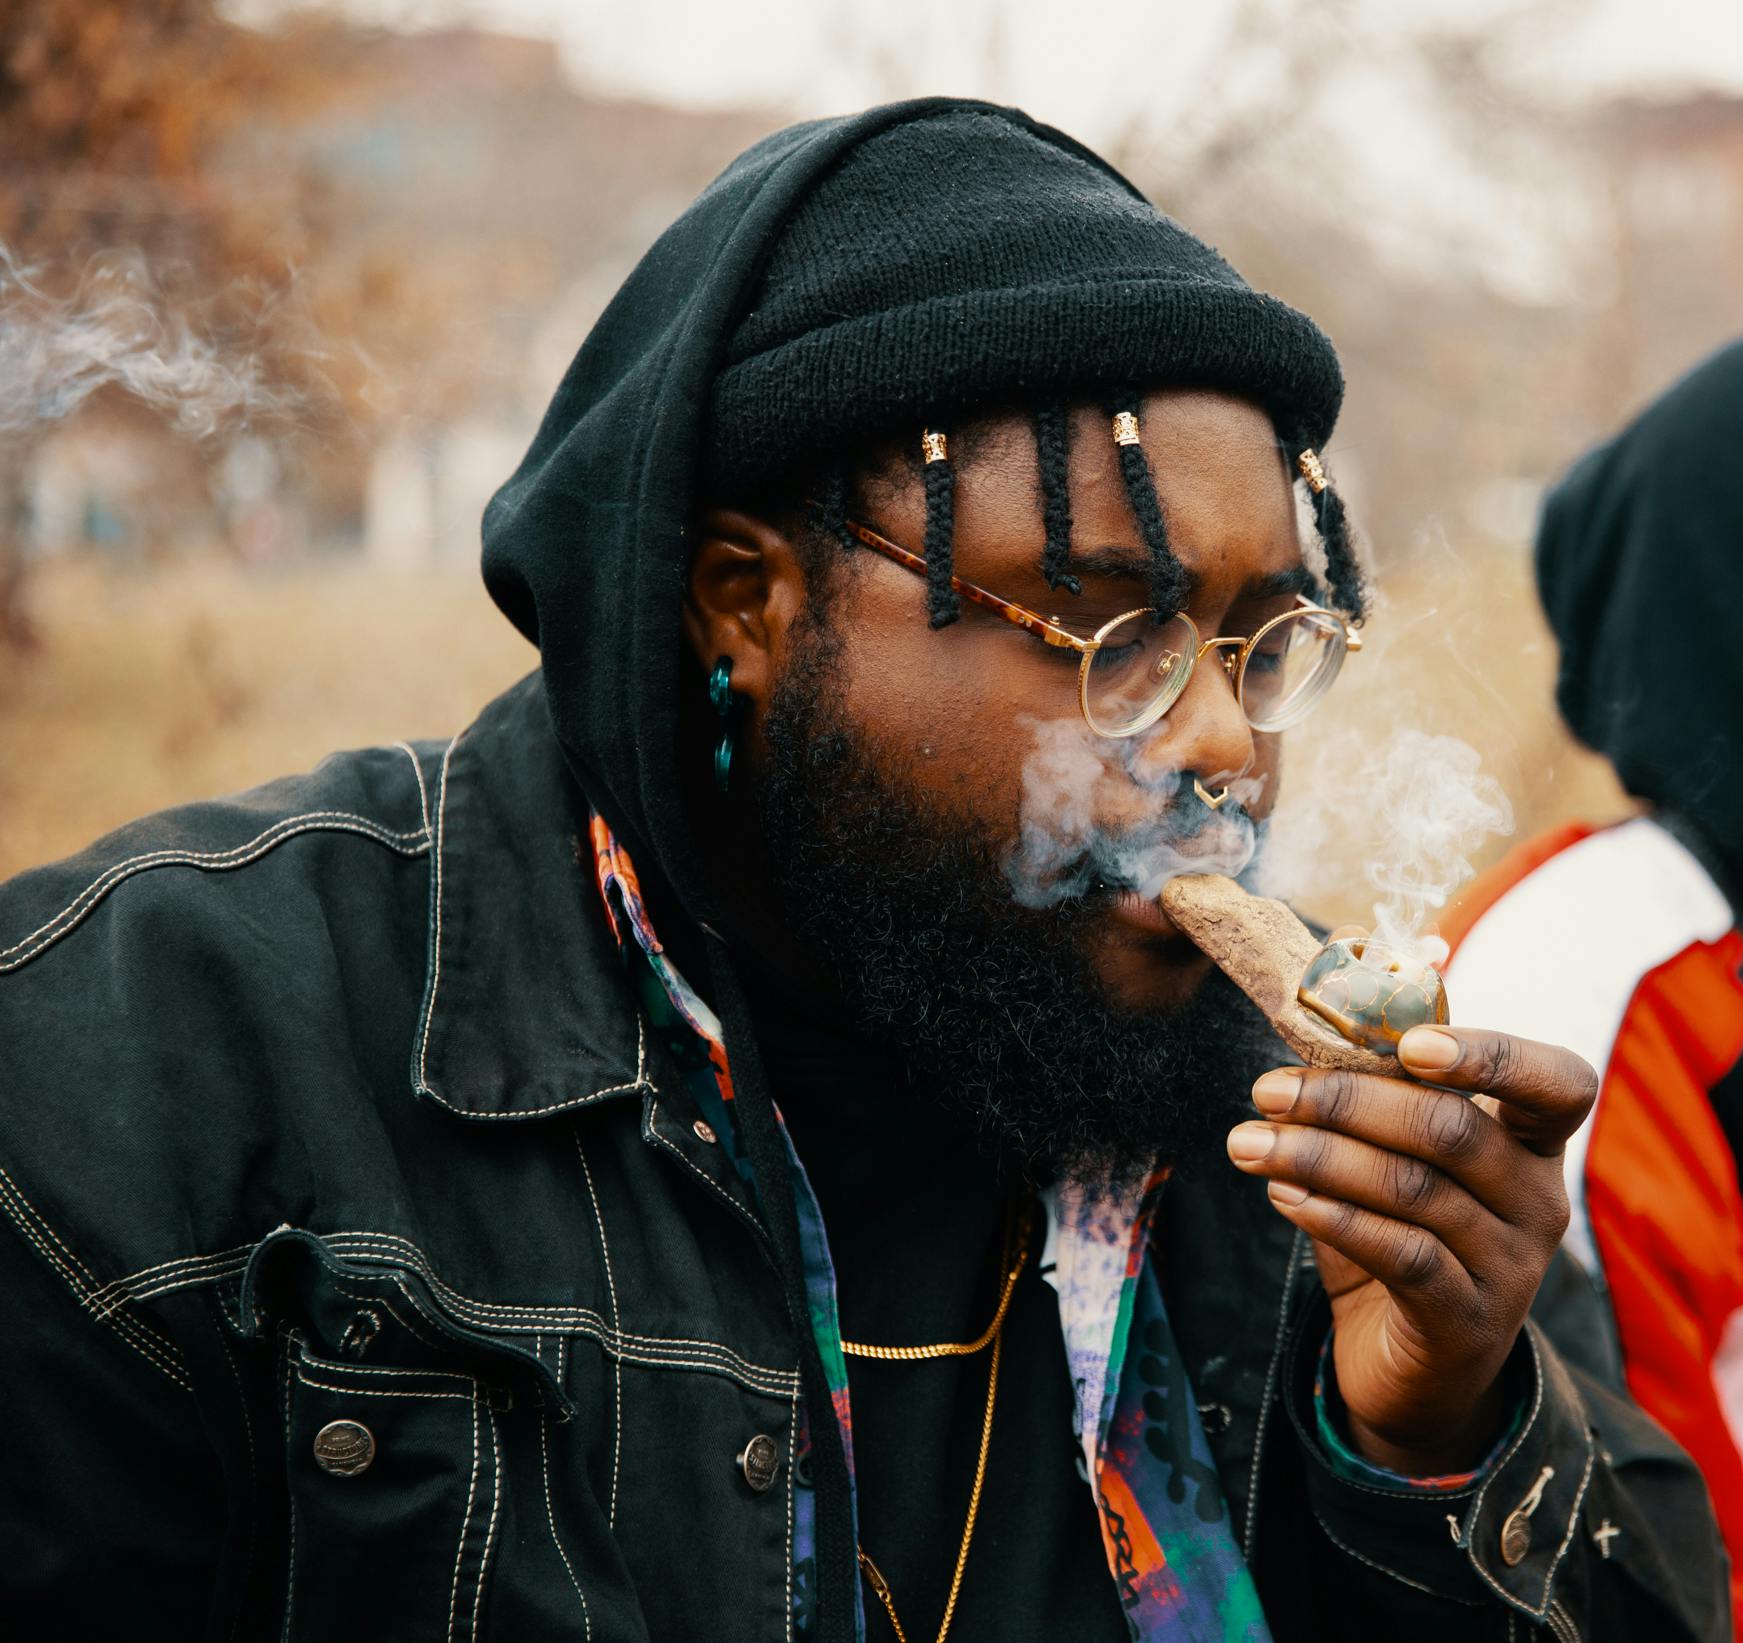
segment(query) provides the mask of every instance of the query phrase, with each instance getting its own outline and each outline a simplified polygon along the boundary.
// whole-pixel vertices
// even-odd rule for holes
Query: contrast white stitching
[[[608,1244],[599,1202],[578,1127],[572,1131],[583,1175],[596,1220],[612,1309],[611,1326],[621,1335],[621,1321]],[[614,1359],[614,1448],[608,1526],[615,1531],[622,1444],[622,1360]]]
[[[785,1564],[786,1587],[785,1634],[787,1643],[792,1643],[794,1626],[792,1585],[793,1581],[794,1486],[799,1428],[798,1388],[796,1384],[791,1397],[788,1434],[787,1481],[787,1514]]]
[[[443,892],[443,860],[445,849],[445,805],[449,768],[453,751],[465,732],[461,732],[450,741],[444,752],[440,768],[434,831],[432,836],[433,852],[434,939],[432,946],[429,988],[420,1035],[417,1084],[421,1090],[429,1089],[426,1074],[428,1041],[440,980]]]
[[[431,1087],[427,1073],[427,1055],[440,984],[443,935],[444,879],[443,866],[446,839],[445,804],[452,753],[466,732],[462,732],[450,742],[443,756],[438,783],[433,856],[433,915],[434,931],[428,988],[419,1038],[416,1084],[419,1092],[444,1107],[475,1120],[499,1121],[527,1119],[577,1107],[607,1095],[630,1092],[645,1086],[646,1057],[645,1035],[639,1017],[637,1069],[634,1080],[536,1108],[505,1111],[482,1111],[457,1105]]]
[[[753,1364],[722,1343],[694,1338],[641,1335],[608,1328],[602,1315],[588,1308],[552,1308],[480,1301],[456,1291],[438,1276],[417,1244],[395,1234],[358,1232],[326,1234],[323,1242],[342,1253],[365,1259],[391,1260],[409,1266],[450,1308],[474,1326],[499,1332],[528,1333],[535,1325],[577,1329],[610,1344],[622,1341],[654,1351],[683,1346],[695,1352],[717,1354],[750,1377],[779,1380],[783,1393],[793,1372]]]
[[[1243,1537],[1243,1554],[1249,1564],[1253,1561],[1256,1532],[1261,1463],[1271,1407],[1274,1400],[1294,1284],[1302,1250],[1306,1241],[1304,1232],[1297,1228],[1292,1239],[1284,1276],[1276,1331],[1255,1427],[1254,1450],[1249,1469],[1249,1491],[1247,1507],[1247,1520]]]
[[[285,1341],[285,1389],[283,1415],[287,1461],[286,1471],[289,1520],[285,1607],[280,1643],[288,1643],[291,1631],[296,1544],[296,1494],[289,1462],[291,1443],[291,1401],[293,1382],[293,1355],[296,1339],[293,1333]]]
[[[1357,1561],[1404,1584],[1429,1595],[1444,1598],[1445,1594],[1440,1593],[1424,1583],[1404,1575],[1362,1554],[1345,1543],[1332,1531],[1316,1511],[1315,1519],[1321,1530],[1338,1549]],[[1457,1599],[1448,1599],[1452,1601],[1466,1601]]]
[[[420,1049],[419,1092],[446,1108],[472,1121],[511,1121],[535,1118],[558,1112],[578,1109],[604,1097],[651,1088],[645,1076],[646,1057],[645,1029],[638,1019],[638,1050],[636,1075],[631,1081],[600,1088],[584,1094],[534,1108],[517,1108],[510,1110],[483,1110],[462,1106],[449,1100],[429,1085],[424,1078]],[[434,996],[432,992],[431,999],[432,1012]],[[426,1020],[426,1045],[428,1025]]]
[[[1552,1608],[1556,1605],[1548,1598],[1554,1576],[1574,1537],[1581,1507],[1593,1468],[1595,1459],[1594,1446],[1588,1433],[1585,1466],[1570,1510],[1565,1534],[1553,1558],[1545,1579],[1544,1598],[1547,1606]]]
[[[26,1239],[61,1277],[82,1307],[86,1306],[84,1281],[69,1263],[74,1260],[56,1235],[15,1191],[0,1187],[0,1202]],[[189,1391],[191,1386],[182,1373],[179,1350],[131,1317],[120,1315],[106,1319],[121,1337],[155,1367]]]
[[[417,1368],[404,1368],[381,1366],[371,1366],[348,1362],[327,1360],[305,1351],[300,1354],[300,1362],[317,1368],[322,1371],[342,1375],[364,1375],[380,1377],[410,1377],[454,1381],[470,1384],[472,1377],[451,1371]]]
[[[708,1174],[697,1167],[670,1138],[660,1133],[657,1128],[658,1104],[657,1097],[650,1100],[644,1124],[644,1136],[666,1150],[675,1158],[738,1216],[742,1217],[746,1213],[742,1205],[736,1200]]]
[[[1547,1375],[1529,1321],[1524,1332],[1532,1353],[1536,1377],[1533,1400],[1526,1418],[1511,1444],[1479,1488],[1468,1519],[1469,1527],[1467,1554],[1475,1571],[1504,1601],[1537,1619],[1543,1619],[1544,1606],[1534,1608],[1504,1587],[1492,1577],[1478,1556],[1476,1533],[1485,1498],[1527,1438],[1541,1409]],[[1555,1569],[1573,1536],[1573,1521],[1570,1516],[1568,1534],[1551,1565],[1543,1587],[1546,1601]],[[1593,1462],[1592,1445],[1588,1435],[1586,1465],[1576,1496],[1575,1515],[1582,1499]]]
[[[486,1403],[486,1414],[491,1434],[493,1469],[493,1494],[491,1511],[475,1594],[472,1617],[471,1636],[477,1639],[482,1596],[488,1576],[501,1495],[501,1468],[499,1434],[494,1412]]]
[[[475,1384],[472,1395],[472,1435],[473,1449],[472,1470],[465,1514],[463,1519],[453,1576],[447,1637],[451,1643],[455,1634],[460,1577],[474,1503],[478,1472],[478,1391]]]
[[[347,1287],[339,1281],[341,1274],[340,1269],[322,1255],[318,1257],[321,1266],[328,1274],[336,1291],[364,1305],[379,1305],[409,1334],[431,1350],[440,1353],[443,1349],[442,1344],[433,1340],[392,1306],[388,1300],[381,1296],[364,1294]],[[404,1295],[405,1287],[398,1273],[388,1275]],[[416,1311],[415,1300],[411,1303]]]
[[[143,1279],[174,1269],[233,1259],[240,1256],[245,1258],[255,1246],[251,1244],[245,1244],[212,1254],[187,1256],[159,1263],[141,1270],[107,1285],[93,1297],[94,1301],[104,1298],[110,1290],[120,1287],[129,1289]]]
[[[245,1509],[248,1513],[249,1537],[241,1585],[243,1590],[248,1589],[257,1547],[259,1513],[256,1505],[257,1469],[256,1449],[246,1391],[220,1324],[214,1333],[236,1386],[248,1452],[248,1495]],[[230,1636],[235,1638],[240,1622],[242,1609],[239,1604],[232,1623]]]
[[[138,855],[112,865],[54,917],[0,953],[0,975],[18,968],[76,927],[121,881],[161,866],[192,866],[204,871],[224,871],[247,865],[292,836],[311,831],[349,832],[368,837],[402,854],[414,857],[430,847],[423,830],[393,831],[366,817],[343,811],[322,811],[282,819],[252,839],[227,851],[159,850]]]
[[[646,1336],[611,1328],[599,1313],[586,1308],[547,1308],[480,1301],[457,1292],[437,1275],[417,1245],[392,1233],[338,1232],[325,1235],[323,1241],[341,1254],[408,1265],[457,1314],[471,1326],[496,1333],[527,1333],[534,1325],[559,1331],[577,1331],[595,1340],[614,1361],[655,1368],[700,1369],[725,1375],[758,1393],[785,1397],[796,1383],[796,1372],[752,1363],[723,1343],[688,1337]],[[212,1282],[245,1268],[254,1246],[245,1246],[243,1256],[187,1257],[188,1262],[212,1261],[210,1268],[194,1267],[130,1296],[120,1293],[128,1279],[107,1286],[111,1297],[96,1315],[106,1318],[129,1299],[142,1301],[195,1285]],[[324,1259],[320,1262],[333,1280],[334,1290],[360,1302],[385,1305],[390,1316],[426,1345],[441,1350],[415,1323],[376,1295],[362,1293],[339,1283],[340,1271]],[[454,1336],[420,1304],[397,1273],[393,1280],[415,1312],[451,1340]],[[559,1385],[564,1381],[565,1343],[559,1334],[557,1356]],[[349,1363],[339,1366],[350,1373],[359,1367]],[[130,1321],[122,1314],[117,1328]]]
[[[431,1392],[402,1389],[389,1390],[380,1388],[347,1386],[327,1382],[305,1373],[299,1365],[296,1371],[296,1379],[302,1385],[347,1396],[371,1396],[387,1398],[466,1399],[475,1395],[465,1392]]]
[[[4,1208],[22,1234],[65,1282],[82,1308],[90,1310],[90,1296],[96,1287],[94,1277],[30,1203],[7,1172],[0,1167],[0,1208]],[[184,1390],[192,1391],[180,1350],[151,1326],[128,1315],[116,1313],[102,1317],[133,1348]]]
[[[427,788],[418,755],[408,742],[401,740],[394,744],[396,748],[405,752],[412,765],[418,788],[420,800],[420,817],[423,824],[424,837],[428,838],[430,830],[430,820]]]
[[[542,1409],[539,1414],[541,1451],[547,1517],[553,1541],[581,1602],[584,1620],[584,1639],[591,1640],[591,1622],[590,1609],[573,1566],[560,1538],[555,1524],[551,1490],[548,1448],[548,1421]]]

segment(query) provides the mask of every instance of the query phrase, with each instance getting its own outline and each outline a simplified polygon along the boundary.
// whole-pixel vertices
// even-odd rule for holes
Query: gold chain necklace
[[[977,1353],[993,1342],[1002,1328],[1015,1287],[1027,1259],[1026,1229],[1019,1236],[1016,1258],[1006,1270],[995,1315],[985,1331],[973,1341],[962,1343],[942,1343],[912,1346],[885,1346],[841,1341],[843,1355],[890,1361],[918,1361],[950,1356],[965,1356]]]
[[[954,1615],[978,1515],[989,1452],[1002,1350],[1002,1331],[1014,1289],[1027,1260],[1029,1223],[1026,1212],[1020,1214],[1014,1231],[1015,1255],[1011,1256],[1011,1235],[1007,1235],[1006,1254],[1007,1266],[995,1315],[985,1332],[973,1342],[906,1347],[885,1347],[843,1342],[841,1347],[846,1355],[887,1360],[909,1361],[975,1354],[990,1342],[992,1349],[978,1455],[966,1519],[944,1614],[937,1635],[937,1643],[945,1643]],[[873,1560],[860,1545],[857,1549],[859,1565],[887,1614],[899,1643],[909,1643],[898,1616],[890,1587]]]

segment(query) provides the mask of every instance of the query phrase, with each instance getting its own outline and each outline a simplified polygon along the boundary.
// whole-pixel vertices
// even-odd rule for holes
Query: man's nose
[[[1195,668],[1185,691],[1158,723],[1141,736],[1132,762],[1134,775],[1142,782],[1156,781],[1170,772],[1188,772],[1212,787],[1246,773],[1255,759],[1253,732],[1237,698],[1231,670],[1224,658],[1235,653],[1219,648],[1207,651]]]

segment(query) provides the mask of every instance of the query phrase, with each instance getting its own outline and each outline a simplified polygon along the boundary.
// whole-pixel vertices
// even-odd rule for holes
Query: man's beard
[[[802,633],[764,719],[768,754],[758,800],[769,863],[789,926],[828,963],[860,1031],[898,1049],[919,1084],[1032,1174],[1130,1186],[1158,1163],[1182,1164],[1205,1152],[1241,1114],[1251,1080],[1278,1060],[1279,1046],[1255,1008],[1214,969],[1187,1003],[1169,1010],[1139,1011],[1114,1004],[1093,970],[1088,946],[1105,910],[1080,895],[1042,912],[1016,905],[998,847],[889,770],[872,741],[844,719],[833,680],[836,640],[815,624]]]

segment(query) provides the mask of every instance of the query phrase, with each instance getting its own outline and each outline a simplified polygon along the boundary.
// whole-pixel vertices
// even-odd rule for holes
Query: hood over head
[[[1151,207],[1119,174],[1070,139],[1010,108],[930,98],[778,131],[735,161],[646,254],[580,348],[525,459],[484,515],[484,575],[496,602],[538,646],[553,729],[582,791],[632,852],[644,877],[657,872],[704,933],[710,986],[734,1074],[735,1112],[794,1329],[813,1443],[818,1643],[844,1643],[859,1632],[861,1595],[848,1457],[810,1317],[787,1155],[732,952],[705,920],[720,918],[685,813],[679,767],[680,689],[700,671],[683,667],[681,622],[695,517],[705,502],[753,500],[758,486],[847,455],[864,438],[980,407],[1174,383],[1221,387],[1265,404],[1294,451],[1325,441],[1343,392],[1335,352],[1309,320],[1249,287],[1214,252]],[[1328,487],[1315,496],[1328,554],[1343,511]]]
[[[1540,596],[1561,648],[1556,701],[1580,741],[1611,760],[1626,790],[1656,807],[1706,860],[1735,906],[1743,896],[1743,587],[1743,347],[1743,341],[1723,349],[1672,387],[1615,438],[1584,456],[1547,498],[1535,553]]]
[[[1210,248],[1149,205],[1125,178],[1073,140],[1011,108],[936,97],[794,126],[766,138],[735,161],[649,250],[583,343],[519,469],[492,500],[484,519],[484,577],[499,606],[539,647],[553,727],[583,790],[644,867],[661,873],[694,918],[708,918],[712,901],[684,817],[678,766],[681,617],[695,512],[705,500],[751,497],[757,485],[937,416],[1005,403],[1161,384],[1216,386],[1257,400],[1302,444],[1324,445],[1339,409],[1343,383],[1330,341],[1304,316],[1251,288]]]

